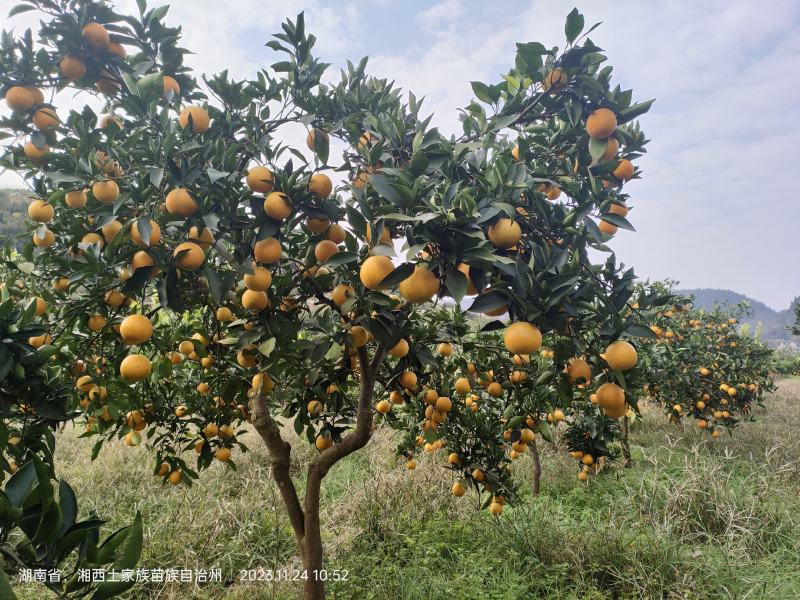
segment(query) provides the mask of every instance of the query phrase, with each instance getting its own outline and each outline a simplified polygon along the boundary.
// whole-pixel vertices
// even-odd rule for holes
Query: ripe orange
[[[180,86],[176,80],[172,76],[164,75],[163,78],[163,86],[162,99],[166,101],[174,100],[180,96]]]
[[[366,345],[369,340],[369,333],[367,329],[362,326],[353,326],[350,331],[350,336],[354,346],[358,348]]]
[[[614,171],[613,170],[613,175],[618,179],[626,181],[630,179],[634,174],[635,168],[631,161],[627,159],[621,159],[618,165]]]
[[[508,218],[502,218],[489,228],[488,235],[491,242],[496,248],[503,249],[508,249],[513,247],[521,240],[521,229],[518,223]]]
[[[134,273],[138,269],[144,267],[154,267],[155,262],[152,256],[145,251],[141,250],[136,252],[133,256],[131,260],[131,269]],[[153,274],[151,270],[151,275]]]
[[[223,447],[216,450],[214,455],[216,460],[223,462],[228,462],[231,458],[231,449]]]
[[[320,135],[322,140],[323,138],[327,144],[329,141],[329,137],[328,133],[323,130],[317,128],[313,128],[307,135],[306,140],[306,144],[310,151],[315,151],[315,139],[316,135]]]
[[[97,201],[103,204],[109,205],[114,203],[119,198],[120,192],[118,184],[114,180],[96,181],[92,187],[92,193]]]
[[[327,239],[337,244],[340,244],[344,242],[346,238],[346,234],[344,229],[339,225],[334,223],[329,226],[326,235]]]
[[[373,290],[381,290],[386,288],[381,286],[381,282],[385,278],[394,270],[394,266],[391,260],[387,257],[378,255],[367,258],[361,266],[359,274],[360,279],[364,286]]]
[[[452,344],[448,343],[440,343],[437,347],[437,352],[440,356],[447,357],[451,356],[454,350]]]
[[[417,376],[414,372],[410,371],[404,371],[400,376],[398,381],[402,387],[408,390],[412,391],[416,389],[417,383]]]
[[[124,60],[127,58],[127,52],[125,48],[121,44],[117,42],[112,40],[106,50],[110,53],[115,55]]]
[[[183,242],[177,246],[173,252],[173,257],[176,257],[176,263],[179,268],[190,271],[198,269],[205,262],[205,255],[201,247],[192,242]]]
[[[542,83],[542,87],[543,91],[548,92],[557,93],[566,88],[569,82],[569,78],[567,74],[563,69],[556,67],[546,74]]]
[[[28,141],[23,147],[23,152],[28,159],[35,163],[40,163],[50,151],[49,146],[46,144],[41,147],[38,146],[31,141]]]
[[[622,417],[625,413],[625,392],[621,387],[613,383],[605,383],[596,391],[598,404],[604,411],[607,416],[614,418]]]
[[[315,441],[315,445],[317,449],[321,452],[327,449],[333,445],[332,439],[328,436],[327,436],[321,434],[316,437]]]
[[[213,233],[209,228],[205,227],[199,233],[197,226],[191,226],[188,232],[187,237],[188,240],[195,243],[205,250],[212,246],[215,241]]]
[[[253,262],[253,273],[244,275],[243,280],[245,285],[249,290],[260,291],[264,291],[268,289],[272,282],[272,276],[270,271],[263,267],[258,267]]]
[[[619,143],[616,138],[610,137],[607,141],[607,145],[606,149],[600,159],[601,163],[602,162],[608,161],[615,157],[619,149]]]
[[[339,252],[339,247],[333,242],[329,240],[322,240],[316,245],[314,253],[317,261],[320,264],[327,262],[331,257]]]
[[[400,339],[392,348],[387,351],[390,356],[401,358],[407,355],[409,351],[409,346],[408,342],[404,339]]]
[[[535,325],[525,322],[515,322],[508,326],[504,335],[504,342],[506,347],[512,354],[519,355],[528,355],[538,351],[542,342],[542,336],[540,331]]]
[[[101,231],[103,235],[105,242],[109,243],[113,241],[122,228],[122,224],[115,218],[101,227]]]
[[[629,211],[627,205],[623,202],[620,204],[611,204],[608,209],[608,213],[619,215],[623,217],[626,217]]]
[[[108,305],[112,307],[117,308],[121,306],[126,303],[127,299],[125,295],[120,292],[116,290],[109,290],[105,295],[105,301]]]
[[[440,413],[445,413],[449,412],[452,408],[452,401],[447,397],[442,397],[437,398],[435,402],[435,409]]]
[[[78,209],[85,207],[87,200],[87,196],[86,189],[79,190],[71,190],[65,194],[65,202],[68,207]]]
[[[288,196],[282,192],[273,192],[268,194],[264,202],[263,207],[267,215],[274,219],[282,221],[291,215],[292,211],[292,204]]]
[[[254,256],[257,261],[267,264],[277,262],[281,255],[282,250],[280,242],[277,239],[270,237],[257,241],[254,247]]]
[[[242,304],[245,309],[255,312],[259,312],[265,310],[269,305],[269,299],[267,295],[264,291],[259,291],[247,289],[242,295]]]
[[[65,77],[71,81],[76,81],[82,79],[86,74],[86,66],[82,59],[73,55],[67,55],[60,61],[59,65],[61,72]]]
[[[617,118],[613,111],[606,108],[599,108],[590,114],[586,122],[586,130],[589,135],[594,138],[604,139],[610,137],[614,132],[617,126]]]
[[[380,239],[378,243],[382,244],[391,245],[392,242],[391,237],[391,233],[387,227],[384,227],[381,232]],[[367,223],[365,234],[365,238],[368,244],[372,244],[372,235],[370,223]]]
[[[131,345],[139,345],[149,340],[153,333],[153,326],[149,318],[140,314],[134,314],[126,317],[122,322],[120,326],[120,334],[126,344]]]
[[[607,347],[604,358],[610,367],[621,371],[625,371],[635,367],[638,361],[638,356],[635,348],[628,341],[615,341]]]
[[[144,247],[153,246],[159,243],[161,238],[161,230],[159,224],[152,220],[149,221],[151,232],[150,230],[149,243],[145,243],[144,238],[140,235],[138,227],[138,219],[132,224],[130,233],[131,239],[137,246]]]
[[[252,191],[260,193],[267,193],[273,188],[273,176],[271,171],[265,166],[257,166],[251,169],[250,169],[246,177],[246,183],[251,190]]]
[[[91,232],[84,235],[81,240],[81,243],[88,244],[99,244],[101,248],[104,246],[104,240],[96,233]]]
[[[106,325],[107,321],[102,315],[98,314],[94,314],[89,317],[87,321],[87,325],[90,330],[94,332],[99,332]]]
[[[28,207],[27,212],[30,219],[39,223],[49,223],[54,217],[54,207],[42,200],[37,199],[32,201]]]
[[[95,22],[89,22],[82,28],[81,32],[87,44],[92,50],[97,51],[106,50],[109,46],[111,42],[109,33],[103,25]]]
[[[55,110],[45,107],[37,110],[32,119],[33,124],[41,131],[47,131],[55,128],[59,125],[60,120]]]
[[[150,376],[152,370],[150,361],[146,356],[138,354],[130,354],[120,363],[120,376],[125,380],[131,382],[138,382]]]
[[[355,291],[352,286],[345,284],[338,284],[331,293],[331,298],[338,306],[342,306],[347,301],[355,298]]]
[[[601,232],[606,234],[612,236],[618,231],[618,226],[617,226],[606,221],[601,219],[598,224],[598,228]]]
[[[5,101],[9,108],[16,112],[27,112],[36,104],[33,92],[25,87],[21,86],[13,86],[8,89],[5,95]]]
[[[192,197],[188,190],[184,188],[174,188],[167,194],[165,202],[166,209],[168,213],[184,217],[189,217],[193,215],[197,212],[198,208],[197,204]]]
[[[171,485],[176,486],[180,484],[182,480],[182,472],[178,470],[175,470],[169,473],[168,480]]]
[[[588,363],[583,358],[573,358],[568,361],[567,369],[567,373],[571,383],[573,384],[582,380],[588,382],[591,378],[591,369]]]
[[[439,290],[440,286],[440,281],[433,272],[422,266],[417,266],[409,277],[405,279],[399,284],[398,291],[406,300],[412,303],[421,303],[430,301]]]
[[[49,229],[45,228],[44,237],[39,237],[39,230],[35,231],[32,235],[32,240],[34,244],[38,247],[43,248],[48,248],[52,246],[55,241],[55,234]]]
[[[388,414],[391,410],[392,406],[390,402],[386,400],[381,400],[376,404],[375,409],[378,412],[382,414]]]
[[[182,110],[179,116],[179,123],[181,127],[185,129],[189,123],[190,116],[192,123],[191,132],[194,134],[201,134],[208,130],[210,125],[210,118],[208,113],[203,107],[191,106]]]
[[[490,396],[495,397],[500,397],[503,393],[503,389],[501,384],[497,382],[491,382],[487,387],[487,391]]]
[[[311,176],[308,187],[317,200],[321,200],[328,197],[332,193],[333,187],[332,181],[326,174],[316,173]]]
[[[471,391],[471,387],[469,379],[465,377],[461,377],[456,380],[455,385],[455,391],[460,394],[466,394]]]
[[[465,495],[466,490],[460,482],[455,482],[452,487],[451,490],[452,495],[456,497],[461,497]]]
[[[327,229],[332,225],[329,219],[312,218],[310,217],[306,219],[306,225],[309,229],[315,235],[319,235],[327,231]]]

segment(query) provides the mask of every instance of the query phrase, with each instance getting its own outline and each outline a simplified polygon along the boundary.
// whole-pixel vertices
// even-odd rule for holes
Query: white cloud
[[[417,14],[417,20],[429,29],[434,29],[439,26],[451,23],[459,19],[464,13],[464,7],[461,0],[444,0]]]

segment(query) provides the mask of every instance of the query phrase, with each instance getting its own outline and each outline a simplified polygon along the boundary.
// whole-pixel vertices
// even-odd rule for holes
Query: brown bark
[[[252,423],[267,447],[271,462],[271,471],[278,487],[286,508],[298,545],[302,551],[305,534],[305,519],[295,486],[290,474],[290,461],[291,445],[281,437],[280,429],[270,413],[267,404],[266,396],[257,395],[253,400],[253,414]]]
[[[629,428],[630,423],[629,418],[627,415],[623,417],[622,424],[622,449],[624,460],[623,466],[627,467],[631,466],[632,462],[629,443]]]
[[[533,459],[534,466],[533,473],[533,479],[532,492],[534,496],[538,496],[540,492],[541,472],[541,462],[537,444],[535,438],[530,445],[530,449]]]
[[[305,571],[304,600],[325,600],[325,582],[319,577],[323,567],[323,552],[321,536],[320,511],[321,486],[324,478],[332,467],[342,459],[365,446],[371,437],[373,425],[373,403],[375,379],[379,367],[385,357],[386,349],[379,346],[370,362],[366,349],[362,347],[358,351],[361,368],[361,383],[354,430],[337,444],[318,454],[308,467],[306,491],[303,506],[299,500],[296,489],[290,475],[290,444],[282,439],[278,425],[271,416],[264,396],[257,396],[253,402],[253,424],[268,449],[272,465],[272,472],[287,510],[293,528]]]

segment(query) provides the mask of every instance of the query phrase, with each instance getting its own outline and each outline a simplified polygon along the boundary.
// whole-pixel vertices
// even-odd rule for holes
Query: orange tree
[[[754,405],[761,405],[766,393],[774,390],[773,371],[774,352],[758,340],[737,330],[738,321],[746,311],[746,305],[718,306],[712,311],[693,308],[690,297],[673,296],[672,306],[650,313],[650,327],[656,337],[645,344],[643,359],[645,375],[644,391],[653,399],[661,403],[672,421],[680,422],[683,417],[692,417],[700,429],[708,431],[712,438],[718,438],[722,430],[731,430],[743,421],[752,420],[751,410]]]
[[[0,265],[0,341],[0,409],[4,418],[0,423],[0,456],[2,460],[0,503],[0,590],[3,598],[16,598],[8,579],[15,578],[24,570],[62,571],[60,579],[46,578],[46,586],[66,598],[78,598],[92,594],[96,598],[110,597],[126,590],[133,582],[90,582],[79,579],[79,570],[102,568],[109,564],[118,570],[135,568],[142,546],[142,522],[138,514],[131,526],[123,528],[100,542],[99,536],[103,521],[92,515],[87,519],[78,521],[78,505],[75,493],[66,480],[56,480],[53,456],[56,443],[54,431],[57,425],[74,417],[76,412],[70,409],[69,388],[59,376],[58,368],[47,363],[56,350],[49,342],[43,321],[46,305],[40,296],[33,295],[24,282],[24,274],[10,261],[8,268]],[[30,342],[31,338],[42,350],[36,351]]]
[[[121,15],[103,2],[30,0],[17,10],[37,9],[45,15],[35,43],[32,34],[2,38],[0,84],[12,113],[0,125],[12,137],[2,164],[25,175],[32,193],[30,242],[22,249],[40,279],[54,282],[46,296],[54,308],[50,329],[53,363],[74,380],[73,405],[85,414],[87,436],[134,445],[145,441],[157,454],[154,472],[173,484],[188,483],[215,460],[234,468],[243,422],[249,419],[266,445],[305,568],[305,598],[325,597],[319,512],[322,479],[336,463],[369,442],[376,414],[385,413],[384,393],[406,391],[403,397],[421,401],[423,385],[440,384],[432,344],[459,341],[464,323],[454,318],[443,325],[427,303],[476,295],[471,310],[510,317],[502,339],[510,355],[534,355],[545,339],[553,339],[555,388],[566,402],[581,381],[607,379],[609,411],[624,411],[624,372],[636,362],[624,345],[615,370],[592,349],[647,330],[625,311],[635,275],[613,258],[594,265],[588,250],[610,251],[606,244],[619,227],[631,230],[623,184],[639,175],[632,162],[647,143],[635,120],[651,103],[632,104],[632,91],[613,87],[603,52],[582,33],[585,20],[575,9],[567,18],[565,49],[518,43],[514,66],[498,84],[472,83],[476,98],[462,111],[463,135],[447,139],[420,116],[421,102],[386,80],[366,75],[366,59],[346,67],[337,83],[322,83],[326,65],[312,55],[315,37],[306,33],[302,14],[266,45],[284,58],[251,80],[233,81],[226,72],[203,78],[206,96],[184,64],[178,29],[165,26],[166,7],[150,11],[139,1],[139,16]],[[456,410],[451,420],[472,431],[471,453],[459,450],[499,495],[510,486],[494,428],[481,429],[468,411]],[[41,91],[65,88],[103,95],[106,115],[100,118],[88,107],[62,115]],[[308,467],[302,500],[291,474],[288,426],[320,450]],[[297,123],[307,126],[306,153],[289,143]],[[507,420],[531,413],[523,404],[502,410]],[[341,161],[331,162],[331,140],[345,143]],[[196,467],[189,466],[182,451],[195,448]],[[341,173],[350,182],[335,186],[328,173]],[[450,413],[442,400],[436,418]]]

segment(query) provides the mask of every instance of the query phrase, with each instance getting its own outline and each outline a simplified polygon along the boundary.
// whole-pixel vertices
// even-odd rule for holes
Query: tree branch
[[[290,474],[290,461],[291,445],[282,438],[279,427],[270,414],[265,394],[258,394],[253,397],[251,409],[253,416],[253,424],[256,430],[262,438],[268,449],[271,462],[271,472],[277,484],[287,510],[298,544],[302,548],[305,535],[305,516],[299,500],[295,486]]]

